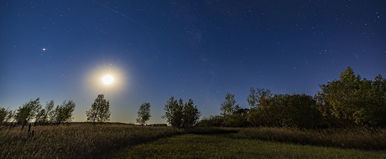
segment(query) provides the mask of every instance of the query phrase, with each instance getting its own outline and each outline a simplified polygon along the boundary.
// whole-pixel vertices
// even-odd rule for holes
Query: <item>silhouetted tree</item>
[[[110,105],[108,100],[104,99],[104,94],[99,94],[92,105],[89,111],[86,112],[87,118],[88,121],[95,122],[101,122],[108,121],[110,117],[111,114],[109,109]]]
[[[183,127],[185,128],[189,128],[194,126],[197,122],[199,118],[200,114],[200,113],[197,108],[197,106],[195,106],[193,100],[191,99],[190,98],[188,102],[184,104],[183,111]]]
[[[22,124],[23,126],[24,127],[29,121],[35,117],[37,112],[41,109],[41,106],[39,98],[37,98],[37,99],[29,101],[29,102],[18,108],[18,109],[15,116],[16,121],[18,124]]]
[[[248,95],[247,101],[248,103],[251,108],[256,107],[257,107],[258,103],[258,97],[256,95],[256,90],[254,88],[250,88],[249,97]]]
[[[45,115],[44,117],[47,123],[48,122],[53,123],[56,119],[56,115],[54,109],[55,105],[53,100],[52,100],[48,102],[47,103],[45,109]]]
[[[0,125],[4,122],[8,114],[8,111],[4,108],[0,108]]]
[[[236,104],[235,95],[233,94],[227,93],[225,97],[225,101],[221,106],[222,115],[227,116],[225,115],[230,115],[237,111],[240,108],[238,104]]]
[[[200,114],[200,113],[197,108],[194,104],[193,100],[189,99],[189,100],[185,105],[182,99],[177,100],[173,98],[175,97],[170,97],[164,109],[165,111],[165,116],[163,116],[167,118],[168,123],[174,127],[181,128],[189,128],[194,126],[197,122],[199,118]]]
[[[172,97],[170,97],[166,104],[164,108],[165,112],[165,116],[164,117],[166,118],[168,123],[174,127],[176,127],[180,128],[184,125],[182,125],[183,113],[183,103],[181,98],[179,101],[178,101]]]
[[[46,110],[44,109],[40,109],[37,113],[35,119],[35,124],[42,124],[46,123],[46,117],[45,119],[46,115]]]
[[[61,106],[57,106],[55,110],[54,110],[56,115],[55,116],[55,122],[58,124],[65,122],[71,121],[73,111],[74,111],[76,104],[71,100],[67,101],[65,101]]]
[[[144,125],[146,122],[147,121],[149,120],[151,116],[150,113],[150,107],[151,107],[150,103],[146,102],[147,103],[143,103],[140,107],[138,113],[138,115],[137,122],[141,124],[142,125]]]
[[[251,108],[258,107],[260,103],[264,101],[264,99],[271,97],[272,97],[272,95],[271,91],[267,89],[260,88],[254,89],[256,88],[250,88],[250,92],[248,97],[247,100],[248,103]]]

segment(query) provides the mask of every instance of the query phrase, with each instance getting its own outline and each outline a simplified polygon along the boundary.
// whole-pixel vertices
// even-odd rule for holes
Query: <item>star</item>
[[[48,49],[45,48],[40,49],[44,52]]]

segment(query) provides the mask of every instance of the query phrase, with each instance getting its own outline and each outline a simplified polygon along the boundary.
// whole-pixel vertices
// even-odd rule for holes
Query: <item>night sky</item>
[[[14,109],[32,99],[40,97],[43,104],[52,99],[58,104],[70,99],[74,100],[77,105],[74,114],[74,121],[86,121],[85,112],[99,93],[104,93],[111,102],[111,121],[134,122],[139,105],[144,102],[151,102],[152,116],[150,123],[166,122],[161,117],[164,113],[163,108],[167,99],[171,96],[193,99],[204,117],[218,114],[226,92],[234,93],[239,104],[247,108],[246,99],[250,87],[265,88],[271,89],[275,93],[304,93],[312,95],[319,91],[319,85],[338,78],[345,67],[350,66],[363,77],[372,79],[378,74],[386,75],[386,1],[382,0],[311,0],[307,1],[285,0],[274,1],[270,0],[251,1],[247,0],[202,0],[180,1],[132,0],[0,0],[0,107]],[[115,70],[120,77],[116,77],[120,84],[112,88],[103,88],[97,85],[92,74],[101,70]]]

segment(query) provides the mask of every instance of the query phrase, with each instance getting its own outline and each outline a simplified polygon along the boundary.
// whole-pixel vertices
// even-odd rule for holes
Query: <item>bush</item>
[[[224,118],[223,116],[212,116],[208,118],[205,118],[199,121],[197,125],[200,127],[219,127],[223,126]]]
[[[228,127],[245,127],[250,125],[247,119],[247,112],[250,110],[246,109],[238,109],[237,111],[230,115],[228,115],[224,116],[223,126]]]
[[[265,102],[260,103],[259,107],[251,109],[248,114],[248,121],[254,126],[286,127],[309,128],[313,128],[318,127],[318,123],[320,123],[320,114],[316,108],[315,102],[311,96],[305,95],[297,95],[275,95],[271,97],[264,100]]]

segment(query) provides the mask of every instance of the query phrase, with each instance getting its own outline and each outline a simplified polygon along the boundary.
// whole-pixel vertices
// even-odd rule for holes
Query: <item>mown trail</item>
[[[175,136],[167,138],[163,138],[152,142],[137,145],[132,147],[128,147],[114,155],[113,158],[249,158],[277,159],[288,158],[300,158],[304,159],[308,158],[315,159],[323,159],[327,158],[332,159],[347,159],[386,158],[386,151],[369,151],[350,149],[344,149],[338,148],[290,144],[266,141],[245,139],[241,139],[229,138],[228,135],[221,134],[215,135],[193,134],[187,134],[185,135]]]

